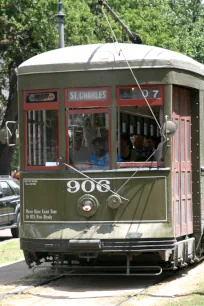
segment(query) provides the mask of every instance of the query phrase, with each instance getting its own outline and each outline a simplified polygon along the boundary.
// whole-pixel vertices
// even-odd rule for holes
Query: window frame
[[[133,88],[139,88],[138,86],[134,85],[126,85],[122,86],[117,86],[116,89],[116,108],[118,113],[118,109],[122,106],[128,107],[133,106],[148,106],[144,98],[140,99],[120,99],[120,89]],[[154,167],[152,168],[160,167],[164,167],[164,162],[160,162],[154,161],[143,162],[139,161],[140,162],[117,162],[117,169],[133,168],[137,168]],[[148,102],[150,106],[163,106],[164,104],[164,86],[159,84],[150,85],[148,84],[146,85],[140,85],[141,89],[151,88],[159,88],[160,90],[160,97],[158,98],[153,98],[147,99]],[[118,121],[117,123],[117,130],[118,128]]]
[[[28,111],[34,111],[53,110],[57,110],[58,124],[58,156],[60,156],[60,117],[59,119],[60,113],[60,104],[59,89],[54,88],[50,88],[48,89],[41,89],[29,90],[23,91],[23,101],[24,121],[24,166],[25,170],[38,171],[38,170],[49,171],[58,170],[60,169],[60,165],[54,166],[31,166],[27,165],[28,160],[27,151],[27,147],[28,143],[27,138],[28,134],[27,127],[28,127],[27,116]],[[41,93],[44,92],[56,92],[57,94],[57,101],[55,102],[46,102],[30,103],[26,103],[26,95],[30,93]]]
[[[88,114],[101,113],[108,114],[108,121],[109,125],[108,132],[108,139],[109,157],[109,169],[105,169],[108,170],[112,169],[112,160],[111,141],[111,112],[109,108],[106,108],[104,107],[99,109],[97,108],[91,109],[93,108],[83,109],[67,109],[66,112],[66,163],[69,164],[70,164],[69,151],[69,142],[68,135],[67,130],[68,132],[68,126],[69,122],[68,119],[69,115],[76,114]],[[102,169],[97,169],[97,171],[105,171]],[[87,166],[87,170],[91,170],[88,165]],[[81,171],[84,172],[85,170]],[[67,168],[68,170],[68,167]]]

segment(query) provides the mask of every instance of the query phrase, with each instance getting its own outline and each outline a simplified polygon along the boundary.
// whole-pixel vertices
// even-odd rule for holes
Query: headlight
[[[85,217],[87,217],[87,218],[92,216],[97,212],[99,205],[99,203],[97,199],[93,196],[89,194],[86,194],[79,198],[78,203],[78,212]]]
[[[89,212],[93,209],[93,205],[92,201],[85,199],[85,200],[81,202],[81,206],[83,211],[88,212]]]

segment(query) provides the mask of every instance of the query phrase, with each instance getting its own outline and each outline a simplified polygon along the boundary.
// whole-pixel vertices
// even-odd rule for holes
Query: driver
[[[110,160],[109,154],[105,149],[105,139],[101,137],[96,137],[92,142],[94,149],[95,153],[88,159],[89,164],[93,167],[98,167],[109,168],[109,164]],[[123,160],[119,157],[117,157],[117,161],[120,162]]]

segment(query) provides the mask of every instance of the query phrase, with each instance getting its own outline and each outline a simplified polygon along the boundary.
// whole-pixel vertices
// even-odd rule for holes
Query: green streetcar
[[[114,44],[109,43],[77,46],[63,48],[38,55],[21,64],[18,70],[19,124],[20,136],[20,158],[21,212],[20,243],[29,267],[44,261],[62,264],[66,263],[70,267],[104,267],[124,269],[125,274],[138,274],[149,271],[153,274],[159,274],[164,270],[182,267],[199,260],[203,257],[203,208],[204,204],[202,196],[204,163],[203,119],[204,109],[204,66],[190,58],[181,54],[161,48],[139,44]]]

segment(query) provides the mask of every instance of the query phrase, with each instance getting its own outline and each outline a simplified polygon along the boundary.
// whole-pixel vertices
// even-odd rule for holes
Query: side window
[[[13,194],[13,193],[10,187],[7,182],[2,181],[1,183],[0,181],[0,184],[3,194],[5,197],[10,196],[14,195]]]
[[[37,111],[33,110],[27,111],[27,166],[57,166],[56,161],[57,163],[59,157],[58,154],[58,110],[39,110]]]
[[[44,169],[45,167],[49,170],[53,166],[55,170],[59,168],[58,162],[59,156],[59,91],[56,89],[38,90],[26,91],[23,93],[24,97],[24,105],[25,117],[24,115],[25,123],[25,143],[26,147],[24,153],[25,151],[25,168],[29,168],[31,170],[37,170]]]

